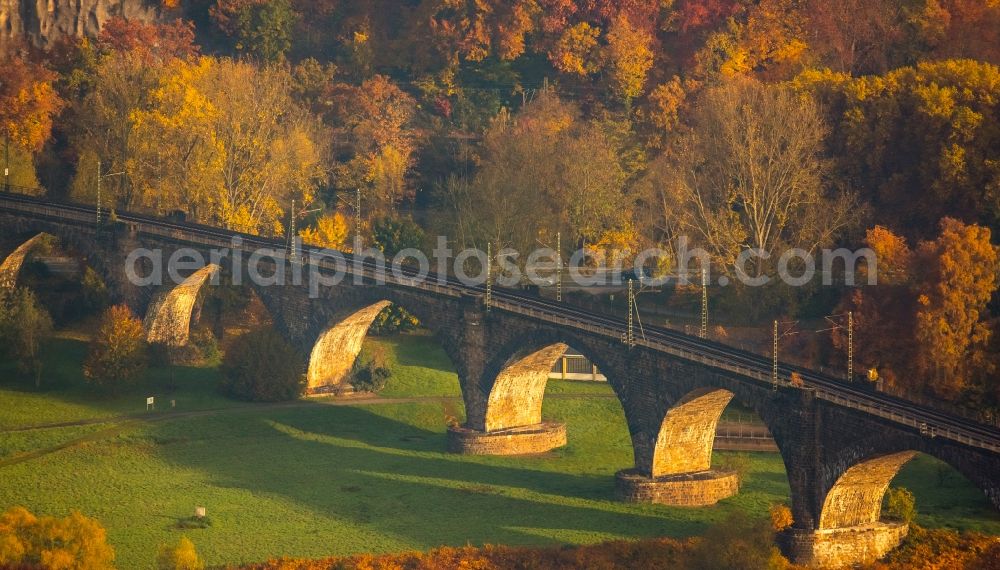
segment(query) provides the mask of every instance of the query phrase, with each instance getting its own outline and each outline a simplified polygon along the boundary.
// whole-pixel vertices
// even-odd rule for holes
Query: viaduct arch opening
[[[629,502],[657,503],[678,506],[707,506],[736,494],[740,485],[740,474],[730,470],[712,468],[712,456],[719,422],[724,411],[735,395],[731,392],[722,388],[703,387],[689,391],[673,403],[654,427],[654,433],[641,432],[632,434],[636,460],[634,468],[621,471],[616,474],[616,489],[620,498]]]
[[[924,497],[932,501],[928,487],[952,485],[957,493],[976,487],[985,491],[982,484],[966,478],[962,470],[929,454],[910,449],[862,458],[842,472],[825,492],[815,529],[792,528],[785,538],[788,552],[797,563],[820,567],[837,567],[849,564],[872,562],[882,557],[901,543],[908,533],[909,522],[900,518],[898,513],[886,513],[884,507],[890,485],[903,483],[904,473],[913,469],[919,472],[916,486],[903,485],[914,494],[918,513]],[[984,494],[980,499],[984,510],[993,510]],[[928,477],[929,468],[936,472],[934,476]],[[941,496],[941,491],[934,491],[933,496]],[[965,500],[976,501],[970,494]]]
[[[208,264],[193,273],[177,286],[156,296],[148,308],[144,321],[147,342],[154,344],[161,344],[171,348],[180,348],[186,346],[190,338],[190,329],[193,313],[203,285],[221,270],[220,265]]]
[[[503,350],[485,366],[477,385],[462,387],[480,396],[467,399],[467,420],[464,426],[452,426],[449,430],[449,450],[456,453],[480,455],[521,455],[543,453],[567,445],[566,427],[564,423],[544,419],[543,414],[546,386],[565,353],[593,363],[595,372],[587,378],[597,378],[597,363],[588,352],[585,345],[557,335],[543,335],[543,337],[517,341]]]
[[[485,413],[484,431],[490,432],[513,428],[542,424],[542,407],[545,390],[552,368],[569,347],[564,343],[556,343],[524,354],[516,354],[509,359],[494,381],[488,396]]]
[[[346,382],[362,347],[365,338],[374,320],[382,310],[391,305],[389,301],[383,300],[362,308],[335,316],[328,328],[321,332],[310,353],[307,374],[307,390],[312,392],[326,388],[340,387]]]
[[[10,254],[5,257],[0,265],[0,288],[12,289],[16,287],[19,274],[27,257],[34,249],[42,244],[45,240],[53,238],[50,234],[41,232],[28,239],[15,248]]]

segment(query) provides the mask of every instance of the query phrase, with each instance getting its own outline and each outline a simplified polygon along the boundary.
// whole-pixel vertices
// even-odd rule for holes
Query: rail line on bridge
[[[790,385],[788,378],[795,372],[802,377],[805,386],[814,390],[817,398],[926,432],[928,437],[940,437],[1000,454],[1000,429],[953,414],[885,394],[872,392],[825,374],[785,363],[779,363],[779,376],[784,386]],[[772,362],[759,355],[668,329],[653,326],[645,328],[645,337],[634,339],[637,345],[735,374],[749,381],[768,386],[772,385]],[[491,308],[614,339],[622,339],[627,325],[625,321],[565,304],[500,288],[492,291]],[[233,237],[242,238],[241,250],[249,251],[263,247],[283,252],[287,247],[283,241],[191,223],[178,222],[132,213],[115,213],[118,220],[135,225],[138,233],[161,237],[190,245],[234,248]],[[433,273],[422,279],[415,279],[415,269],[404,266],[399,277],[372,260],[363,258],[356,264],[352,254],[340,252],[346,262],[341,268],[319,249],[302,248],[303,259],[293,262],[305,264],[315,255],[322,270],[341,270],[353,275],[360,266],[360,277],[401,287],[417,288],[434,294],[455,297],[485,294],[485,286],[468,286],[450,277],[440,277]],[[96,208],[88,206],[53,202],[25,196],[0,192],[0,210],[83,226],[92,226],[96,221]]]

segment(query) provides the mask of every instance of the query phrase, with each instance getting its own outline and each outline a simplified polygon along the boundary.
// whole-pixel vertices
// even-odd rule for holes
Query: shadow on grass
[[[88,348],[87,342],[58,337],[51,340],[45,348],[45,358],[41,386],[36,388],[33,380],[19,373],[13,361],[0,361],[0,389],[11,397],[10,406],[23,406],[18,415],[24,419],[6,427],[13,427],[141,413],[145,411],[145,401],[148,396],[156,396],[157,410],[164,411],[170,408],[170,400],[176,401],[178,411],[230,407],[238,404],[219,395],[215,390],[219,374],[217,367],[201,366],[175,366],[149,367],[136,385],[126,387],[112,394],[100,391],[84,379],[82,367]]]
[[[687,535],[700,533],[706,525],[705,516],[664,517],[660,507],[621,504],[612,500],[613,478],[604,475],[547,471],[512,463],[532,464],[531,458],[469,458],[443,453],[445,434],[379,415],[358,406],[318,412],[274,413],[251,418],[242,426],[214,421],[187,429],[220,430],[215,434],[222,440],[232,437],[248,438],[253,444],[217,445],[207,454],[204,447],[162,445],[159,456],[166,461],[208,473],[214,485],[248,490],[255,495],[273,495],[293,500],[321,516],[370,527],[376,532],[409,538],[424,545],[484,543],[538,544],[562,535],[620,536]],[[552,534],[537,529],[554,529]]]

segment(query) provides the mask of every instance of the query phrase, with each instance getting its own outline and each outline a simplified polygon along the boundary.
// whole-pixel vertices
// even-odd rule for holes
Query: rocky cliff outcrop
[[[40,47],[46,47],[63,35],[95,37],[107,20],[116,16],[147,21],[157,20],[160,16],[158,2],[141,0],[0,0],[0,54],[21,41]]]

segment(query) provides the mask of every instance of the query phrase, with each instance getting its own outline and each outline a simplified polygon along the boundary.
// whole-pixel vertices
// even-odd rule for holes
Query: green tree
[[[890,519],[906,523],[912,522],[916,514],[916,505],[915,498],[912,492],[905,488],[901,487],[892,487],[887,492],[884,499],[883,511],[886,517]]]
[[[11,144],[9,150],[2,146],[0,148],[4,161],[0,166],[0,175],[4,169],[8,169],[9,176],[5,178],[0,178],[0,189],[7,184],[13,187],[11,191],[33,194],[40,193],[42,189],[36,174],[34,159],[31,153]],[[5,145],[4,141],[0,141],[0,145]]]
[[[142,323],[126,305],[114,305],[104,312],[98,331],[92,340],[88,354],[84,364],[84,374],[88,381],[107,391],[113,392],[126,385],[133,384],[144,371],[147,365],[147,347]]]
[[[36,295],[26,287],[0,293],[0,335],[7,352],[17,363],[19,369],[22,373],[31,375],[37,388],[41,386],[41,376],[43,367],[42,350],[53,331],[53,323],[49,314],[38,302]]]
[[[370,333],[377,336],[385,336],[412,331],[418,328],[420,323],[418,319],[403,307],[395,304],[391,304],[380,311],[371,324]]]
[[[293,30],[298,17],[289,0],[275,0],[249,4],[241,9],[237,18],[237,49],[265,61],[275,62],[282,59],[291,47]]]
[[[373,223],[372,231],[374,243],[389,259],[405,249],[420,249],[424,241],[424,233],[421,227],[410,219],[385,217],[377,220]]]
[[[225,395],[241,400],[269,402],[291,400],[298,397],[303,393],[305,386],[304,368],[302,356],[276,332],[270,328],[263,328],[248,333],[238,338],[226,353],[223,365],[223,377],[218,387]]]
[[[109,302],[110,295],[106,284],[99,274],[90,267],[86,266],[81,281],[81,299],[84,311],[89,314],[104,310]]]

